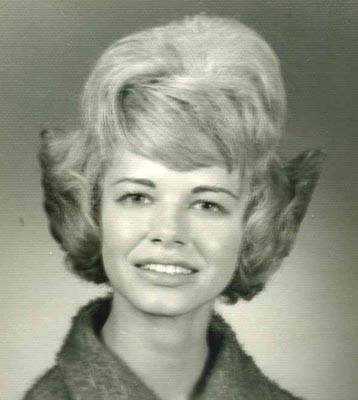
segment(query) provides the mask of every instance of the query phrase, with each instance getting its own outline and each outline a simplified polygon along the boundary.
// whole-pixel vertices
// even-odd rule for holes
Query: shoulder
[[[258,398],[262,400],[303,400],[302,398],[294,396],[294,395],[280,387],[281,386],[265,375],[258,367],[251,357],[241,348],[239,352],[238,363],[239,371],[240,369],[239,376],[241,377],[240,382],[247,390],[248,398]]]
[[[69,400],[70,398],[67,393],[65,385],[59,369],[56,365],[50,369],[34,383],[32,387],[28,390],[22,400]]]
[[[237,397],[249,400],[302,400],[302,399],[281,388],[282,387],[264,374],[256,364],[252,357],[247,353],[238,341],[236,335],[228,323],[220,315],[215,315],[211,327],[211,344],[212,348],[216,349],[217,355],[216,366],[220,371],[220,375],[226,375],[226,386],[237,392]]]

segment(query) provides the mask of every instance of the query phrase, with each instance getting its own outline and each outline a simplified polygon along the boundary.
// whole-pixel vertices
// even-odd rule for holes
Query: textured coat
[[[127,366],[104,346],[100,339],[98,334],[109,312],[111,304],[111,297],[94,301],[84,307],[74,319],[72,327],[57,357],[56,365],[37,381],[33,387],[26,394],[24,400],[156,400],[160,400]],[[299,400],[264,376],[251,359],[240,347],[233,332],[220,316],[214,315],[209,328],[209,345],[211,356],[202,379],[198,384],[194,400]]]

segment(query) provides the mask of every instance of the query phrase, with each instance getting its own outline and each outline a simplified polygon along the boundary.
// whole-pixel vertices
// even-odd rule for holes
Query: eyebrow
[[[231,191],[225,188],[217,186],[213,186],[205,185],[206,186],[201,186],[195,187],[192,191],[192,193],[197,194],[197,193],[208,192],[208,191],[218,193],[225,193],[234,198],[237,200],[240,198]]]
[[[122,178],[113,182],[112,185],[121,184],[119,183],[127,182],[139,184],[147,186],[151,188],[155,188],[155,185],[153,181],[147,179],[137,178]]]
[[[224,193],[232,197],[237,200],[239,200],[239,197],[233,193],[233,192],[228,189],[222,187],[216,186],[206,185],[203,185],[193,188],[191,192],[194,194],[202,193],[205,192]],[[139,184],[152,188],[155,188],[156,186],[154,182],[150,180],[141,178],[122,178],[115,181],[114,181],[112,185],[115,185],[126,182],[132,183]]]

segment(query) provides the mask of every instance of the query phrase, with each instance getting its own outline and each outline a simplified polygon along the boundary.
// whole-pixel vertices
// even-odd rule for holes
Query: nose
[[[150,229],[149,238],[152,243],[161,244],[165,246],[182,246],[186,244],[187,240],[187,234],[188,228],[185,223],[183,213],[174,206],[168,206],[164,210],[162,206],[153,216]]]

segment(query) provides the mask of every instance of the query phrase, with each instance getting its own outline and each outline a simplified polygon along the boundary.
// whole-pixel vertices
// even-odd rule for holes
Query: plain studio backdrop
[[[0,400],[19,399],[35,378],[54,362],[55,353],[69,327],[71,316],[90,299],[106,292],[105,288],[83,282],[69,274],[63,266],[62,254],[48,232],[46,218],[42,208],[39,167],[37,162],[38,132],[46,127],[75,128],[78,122],[78,103],[82,87],[94,62],[104,49],[116,39],[139,29],[198,12],[237,17],[260,32],[274,48],[281,60],[288,97],[289,116],[284,147],[290,157],[309,147],[323,148],[328,155],[324,170],[298,237],[295,249],[263,292],[251,302],[219,308],[232,324],[246,350],[252,354],[263,371],[286,388],[310,400],[356,400],[358,391],[358,327],[356,311],[358,304],[357,276],[357,133],[357,49],[358,3],[354,0],[281,0],[204,0],[200,1],[144,0],[0,0],[0,255],[1,268],[0,295],[1,320],[0,361]]]

